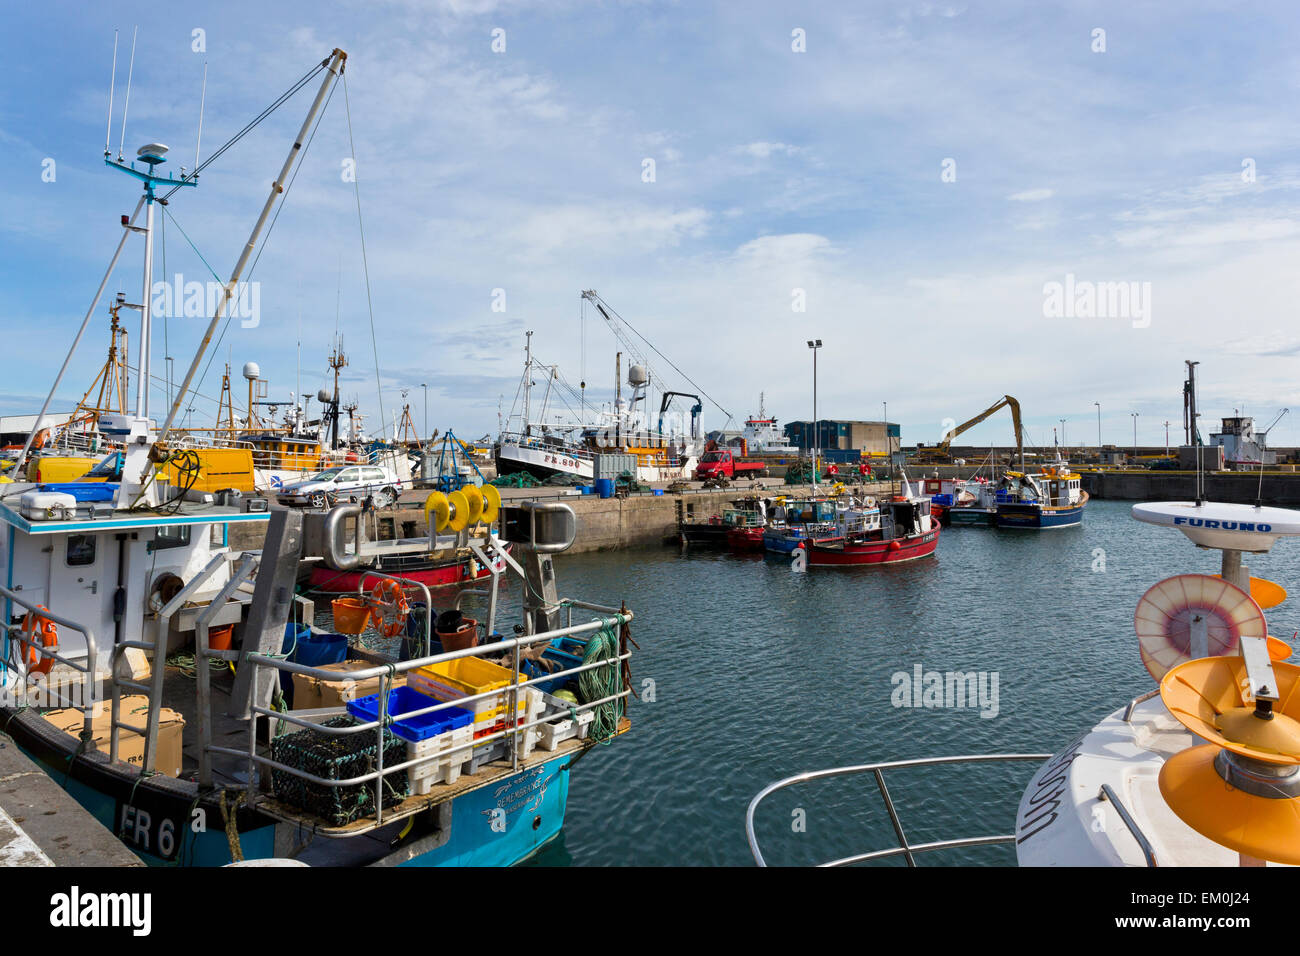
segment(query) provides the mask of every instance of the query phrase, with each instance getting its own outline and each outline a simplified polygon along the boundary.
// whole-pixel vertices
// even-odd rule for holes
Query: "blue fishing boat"
[[[996,526],[1000,528],[1029,529],[1047,529],[1069,527],[1081,524],[1089,496],[1081,487],[1081,478],[1062,461],[1036,474],[1006,471],[995,492]]]
[[[836,534],[836,502],[824,499],[778,499],[772,510],[768,525],[763,534],[763,544],[766,551],[778,554],[789,555],[803,542],[823,537],[830,537]]]

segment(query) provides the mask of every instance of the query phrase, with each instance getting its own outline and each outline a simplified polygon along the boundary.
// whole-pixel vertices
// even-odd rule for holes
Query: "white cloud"
[[[1036,188],[1011,194],[1006,199],[1019,202],[1039,202],[1050,198],[1056,194],[1054,190],[1047,188]]]
[[[737,151],[758,159],[767,159],[776,154],[791,155],[799,152],[799,148],[785,143],[776,142],[756,141],[737,147]]]

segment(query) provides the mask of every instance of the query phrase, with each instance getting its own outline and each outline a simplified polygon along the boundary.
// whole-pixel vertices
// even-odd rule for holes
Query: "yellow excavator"
[[[1004,397],[974,417],[950,430],[943,436],[943,440],[932,450],[931,457],[938,459],[946,459],[951,441],[959,435],[981,422],[1005,406],[1009,407],[1011,411],[1016,443],[1016,460],[1023,460],[1023,434],[1020,404],[1013,396],[1005,395]]]

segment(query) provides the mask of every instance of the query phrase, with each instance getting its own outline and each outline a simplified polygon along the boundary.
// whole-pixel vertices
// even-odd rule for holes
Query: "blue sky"
[[[1106,442],[1131,442],[1134,410],[1141,443],[1178,439],[1184,358],[1199,359],[1206,424],[1238,407],[1267,423],[1284,406],[1296,406],[1272,434],[1274,444],[1300,444],[1300,392],[1295,381],[1298,224],[1296,11],[1287,3],[866,3],[862,4],[493,2],[187,5],[178,13],[139,3],[7,5],[0,115],[3,284],[0,324],[17,356],[0,388],[0,413],[35,411],[105,268],[137,189],[102,164],[114,28],[121,31],[112,146],[116,152],[132,28],[140,26],[125,147],[156,140],[172,145],[172,165],[192,165],[203,62],[209,64],[203,151],[208,154],[337,45],[349,51],[347,82],[386,411],[390,418],[406,386],[419,425],[427,382],[430,425],[476,436],[495,429],[500,402],[510,409],[528,328],[538,353],[600,399],[612,391],[614,337],[589,320],[583,368],[578,292],[592,287],[737,418],[758,410],[759,392],[781,420],[811,417],[811,361],[804,340],[821,337],[818,410],[823,417],[879,418],[885,401],[908,442],[937,440],[945,419],[964,421],[1006,392],[1021,400],[1034,442],[1049,443],[1061,417],[1070,443],[1097,438],[1096,401]],[[320,388],[337,318],[351,361],[345,388],[377,422],[378,405],[353,185],[339,174],[351,152],[343,89],[332,100],[259,263],[261,324],[227,331],[196,409],[213,409],[221,365],[258,361],[276,399],[295,389],[300,326],[303,391]],[[170,209],[203,257],[226,278],[310,100],[302,93],[229,153]],[[1150,283],[1149,320],[1045,316],[1045,283]],[[105,302],[59,393],[70,407],[103,362],[107,321]],[[212,278],[168,220],[166,275]],[[165,334],[179,367],[191,358],[203,320],[170,318]],[[139,244],[131,243],[108,290],[139,296]],[[1010,441],[1004,413],[968,433],[973,441]],[[492,52],[492,30],[505,30],[506,51]],[[493,289],[506,290],[506,312],[493,311]],[[725,415],[708,407],[704,424],[720,428]],[[204,30],[205,52],[192,51],[194,29]],[[655,160],[655,181],[643,182],[644,160]],[[806,51],[792,51],[793,30],[806,36]],[[164,353],[159,322],[154,369]]]

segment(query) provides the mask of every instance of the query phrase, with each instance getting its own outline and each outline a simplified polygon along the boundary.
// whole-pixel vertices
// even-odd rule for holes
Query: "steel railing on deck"
[[[42,655],[85,675],[85,686],[79,706],[75,700],[66,702],[83,711],[83,739],[91,739],[94,711],[103,703],[103,699],[95,693],[97,650],[94,635],[91,629],[51,611],[13,590],[0,586],[0,597],[51,621],[58,627],[68,629],[82,634],[86,643],[86,652],[84,664],[57,652],[48,649],[23,635],[23,624],[5,624],[6,638],[5,654],[3,666],[7,672],[11,667],[11,642],[17,642],[23,649],[36,648]],[[26,684],[27,678],[25,670],[20,679]]]
[[[374,826],[382,825],[384,777],[432,762],[443,762],[451,755],[484,747],[504,738],[508,744],[512,770],[518,770],[520,740],[535,727],[558,719],[555,714],[543,715],[535,720],[517,718],[520,691],[534,685],[604,667],[622,667],[630,652],[521,681],[520,658],[523,649],[563,637],[580,635],[631,622],[632,612],[564,598],[559,605],[591,611],[605,617],[537,634],[520,636],[454,652],[449,652],[347,672],[347,679],[358,683],[378,678],[379,719],[346,727],[326,727],[317,722],[323,718],[347,713],[346,707],[324,708],[301,715],[253,705],[248,750],[209,745],[208,752],[247,759],[250,804],[259,790],[257,770],[281,771],[319,786],[334,788],[371,784],[374,788]],[[509,652],[513,663],[513,680],[508,689],[506,728],[465,744],[390,766],[384,766],[384,731],[391,721],[387,711],[388,693],[396,676],[433,664],[468,657],[498,656]],[[291,724],[336,737],[369,732],[376,734],[376,767],[364,775],[343,779],[327,779],[279,762],[257,753],[257,725],[259,718]],[[254,653],[245,657],[245,666],[273,668],[277,673],[296,674],[327,681],[340,679],[340,672],[296,664],[280,658]],[[451,707],[464,707],[503,692],[498,689],[403,713],[401,720],[429,714]],[[625,686],[621,692],[570,707],[574,713],[591,710],[630,697],[631,689]]]

